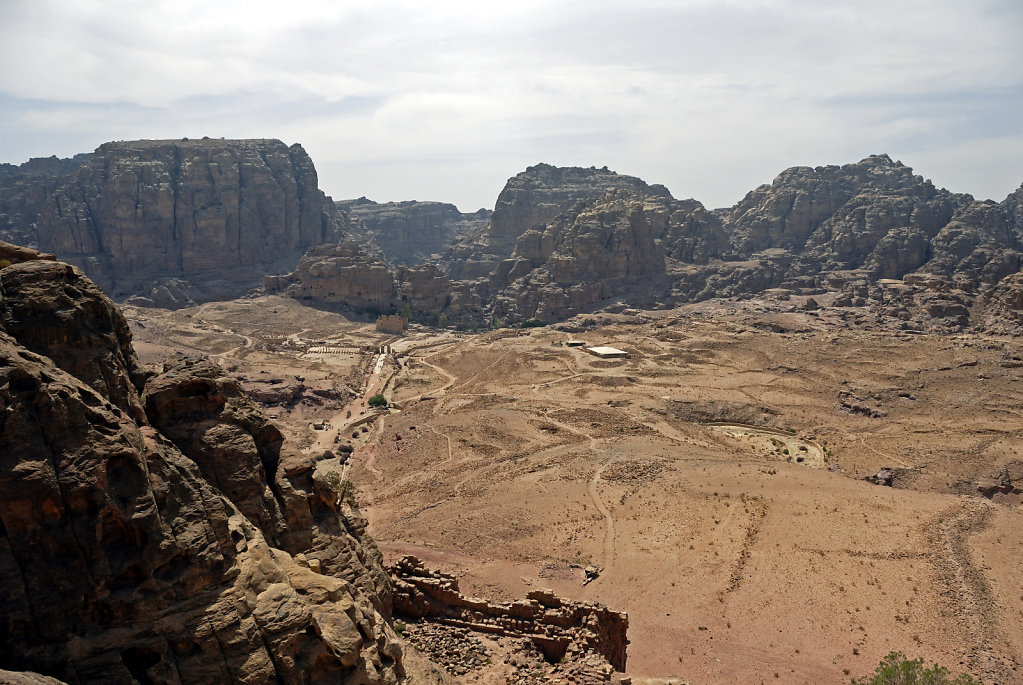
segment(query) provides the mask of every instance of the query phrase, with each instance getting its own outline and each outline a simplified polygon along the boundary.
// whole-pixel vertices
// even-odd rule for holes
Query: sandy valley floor
[[[333,430],[369,416],[361,403],[381,344],[392,343],[376,383],[399,408],[362,429],[337,431],[356,448],[348,471],[385,557],[410,552],[459,577],[464,592],[499,598],[521,597],[531,587],[548,587],[569,598],[602,602],[630,615],[629,673],[703,683],[837,683],[870,672],[885,653],[898,650],[1000,683],[1023,683],[1023,509],[1016,502],[992,502],[977,495],[976,482],[998,465],[1023,457],[1023,344],[1020,340],[850,330],[822,313],[778,314],[753,305],[703,306],[637,315],[600,315],[589,329],[571,334],[549,328],[464,335],[420,331],[396,339],[376,334],[372,328],[280,298],[259,298],[171,312],[130,308],[127,312],[144,362],[185,346],[215,356],[242,377],[301,376],[309,386],[334,388],[333,399],[271,409],[302,447],[313,448],[312,418],[329,418]],[[574,338],[627,350],[627,360],[602,360],[563,343]],[[885,467],[895,469],[894,488],[861,479]],[[583,567],[599,566],[599,578],[584,586]],[[332,347],[359,353],[316,353]]]

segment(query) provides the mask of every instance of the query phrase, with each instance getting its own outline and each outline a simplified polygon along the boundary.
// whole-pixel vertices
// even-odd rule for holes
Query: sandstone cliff
[[[386,619],[391,601],[380,559],[357,512],[339,501],[324,464],[285,451],[275,427],[205,360],[170,359],[159,376],[145,382],[130,351],[130,337],[116,308],[73,266],[41,260],[22,250],[20,262],[0,269],[0,404],[0,645],[0,669],[31,671],[72,683],[342,682],[347,683],[396,683],[403,676],[402,651]],[[143,381],[147,415],[138,415],[138,387]],[[74,344],[47,343],[44,330]],[[102,375],[89,370],[98,364],[107,367]]]
[[[306,248],[337,239],[345,224],[332,203],[318,188],[315,168],[305,151],[297,144],[290,147],[277,140],[184,140],[108,142],[49,189],[45,200],[28,207],[18,221],[21,231],[33,233],[34,244],[83,269],[103,289],[114,296],[145,295],[161,306],[185,305],[188,300],[235,296],[260,283],[263,275],[292,267]],[[33,218],[26,215],[40,205]]]
[[[455,238],[465,232],[482,228],[490,219],[491,211],[483,209],[473,213],[462,213],[453,205],[449,203],[413,201],[377,203],[363,197],[355,200],[336,201],[337,208],[346,214],[356,230],[361,229],[381,250],[385,259],[393,265],[405,264],[415,266],[423,263],[447,249]]]

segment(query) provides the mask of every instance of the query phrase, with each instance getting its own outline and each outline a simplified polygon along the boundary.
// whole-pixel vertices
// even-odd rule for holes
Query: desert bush
[[[381,393],[377,393],[369,398],[368,402],[368,406],[374,408],[384,408],[388,406],[388,402],[385,396]]]
[[[851,685],[980,685],[977,681],[967,674],[962,674],[953,679],[948,669],[935,663],[931,668],[925,668],[923,659],[909,659],[902,653],[893,651],[883,658],[873,675],[860,678],[855,678],[851,681]]]

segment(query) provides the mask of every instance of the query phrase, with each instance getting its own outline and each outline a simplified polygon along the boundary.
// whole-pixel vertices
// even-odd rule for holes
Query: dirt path
[[[612,452],[602,464],[596,468],[588,484],[588,492],[592,501],[605,520],[606,531],[603,545],[601,566],[605,571],[610,569],[614,564],[615,558],[615,521],[613,515],[603,502],[599,493],[599,484],[604,470],[615,461],[617,455]],[[599,456],[597,444],[599,440],[590,434],[579,430],[567,424],[547,416],[546,420],[566,431],[589,439],[589,449],[595,456]]]
[[[610,570],[615,560],[615,522],[611,513],[604,504],[599,494],[599,485],[603,472],[614,460],[614,456],[612,456],[594,472],[588,486],[589,494],[594,504],[604,517],[606,526],[605,538],[603,545],[603,556],[601,565],[604,571]]]
[[[965,643],[964,658],[971,671],[981,678],[982,682],[1001,683],[1023,683],[1012,667],[1020,664],[1006,663],[1007,659],[999,657],[992,645],[998,640],[998,612],[984,571],[974,561],[969,549],[969,538],[984,529],[989,523],[994,505],[980,499],[964,499],[961,504],[946,511],[935,523],[932,543],[935,549],[934,562],[943,589],[941,594],[960,623]]]

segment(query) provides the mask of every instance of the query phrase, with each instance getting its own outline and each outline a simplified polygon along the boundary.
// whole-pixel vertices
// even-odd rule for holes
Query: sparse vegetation
[[[546,326],[546,323],[540,320],[536,319],[529,319],[521,323],[521,328],[533,328],[542,327]]]
[[[873,675],[860,678],[855,678],[851,681],[851,685],[979,685],[978,681],[965,674],[952,678],[948,669],[937,664],[925,669],[923,659],[909,659],[902,653],[893,651],[883,658]]]
[[[377,393],[369,398],[367,402],[368,406],[372,408],[386,408],[388,405],[388,401],[385,396],[381,393]]]

